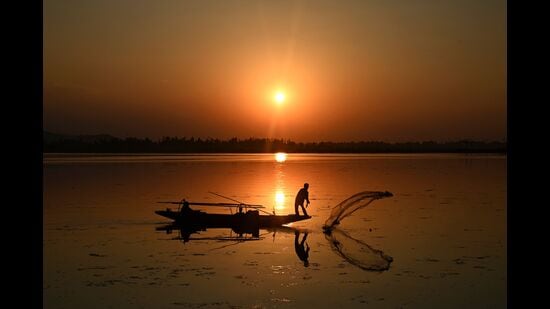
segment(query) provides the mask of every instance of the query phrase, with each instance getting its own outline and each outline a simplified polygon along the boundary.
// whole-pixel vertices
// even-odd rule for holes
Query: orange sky
[[[157,138],[165,135],[224,138],[237,137],[272,137],[306,141],[328,140],[339,141],[362,140],[404,141],[417,140],[452,140],[465,138],[499,140],[506,138],[506,1],[500,1],[263,1],[95,1],[59,1],[44,0],[44,129],[55,133],[78,134],[106,133],[121,137],[132,136]],[[277,90],[285,92],[285,101],[279,107],[272,98]]]

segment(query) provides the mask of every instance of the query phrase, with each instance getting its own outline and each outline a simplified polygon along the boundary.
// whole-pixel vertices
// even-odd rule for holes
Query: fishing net
[[[325,237],[330,243],[332,249],[340,256],[353,265],[364,270],[373,271],[383,271],[388,270],[393,259],[392,257],[379,250],[373,248],[367,244],[359,240],[353,238],[343,231],[337,229],[333,229],[325,232]]]
[[[324,229],[332,229],[335,225],[339,224],[341,220],[350,215],[356,211],[367,206],[375,200],[393,196],[393,194],[387,191],[383,192],[377,191],[365,191],[356,194],[345,200],[339,204],[333,207],[329,217],[325,222]]]

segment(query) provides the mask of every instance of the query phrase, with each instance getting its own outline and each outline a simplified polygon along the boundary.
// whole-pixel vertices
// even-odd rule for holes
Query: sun
[[[280,105],[281,104],[284,102],[286,97],[284,93],[280,91],[279,91],[274,95],[274,99],[276,103]]]

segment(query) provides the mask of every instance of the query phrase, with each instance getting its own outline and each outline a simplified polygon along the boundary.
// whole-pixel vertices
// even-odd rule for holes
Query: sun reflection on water
[[[277,210],[281,210],[285,209],[285,196],[283,192],[281,191],[277,191],[275,195],[275,207]]]
[[[279,153],[275,153],[275,159],[276,161],[282,163],[280,162],[285,162],[287,158],[287,154],[282,152],[277,152]]]

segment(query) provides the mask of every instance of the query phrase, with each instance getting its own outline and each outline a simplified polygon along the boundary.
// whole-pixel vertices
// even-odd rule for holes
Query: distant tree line
[[[354,142],[296,142],[289,140],[261,138],[254,138],[242,139],[234,138],[227,140],[213,139],[165,137],[155,141],[148,138],[118,138],[110,136],[92,137],[86,136],[49,139],[44,138],[43,149],[44,153],[269,153],[276,152],[299,153],[506,153],[507,147],[506,142],[488,142],[464,140],[451,142],[436,142],[432,141],[392,143],[376,141]]]

